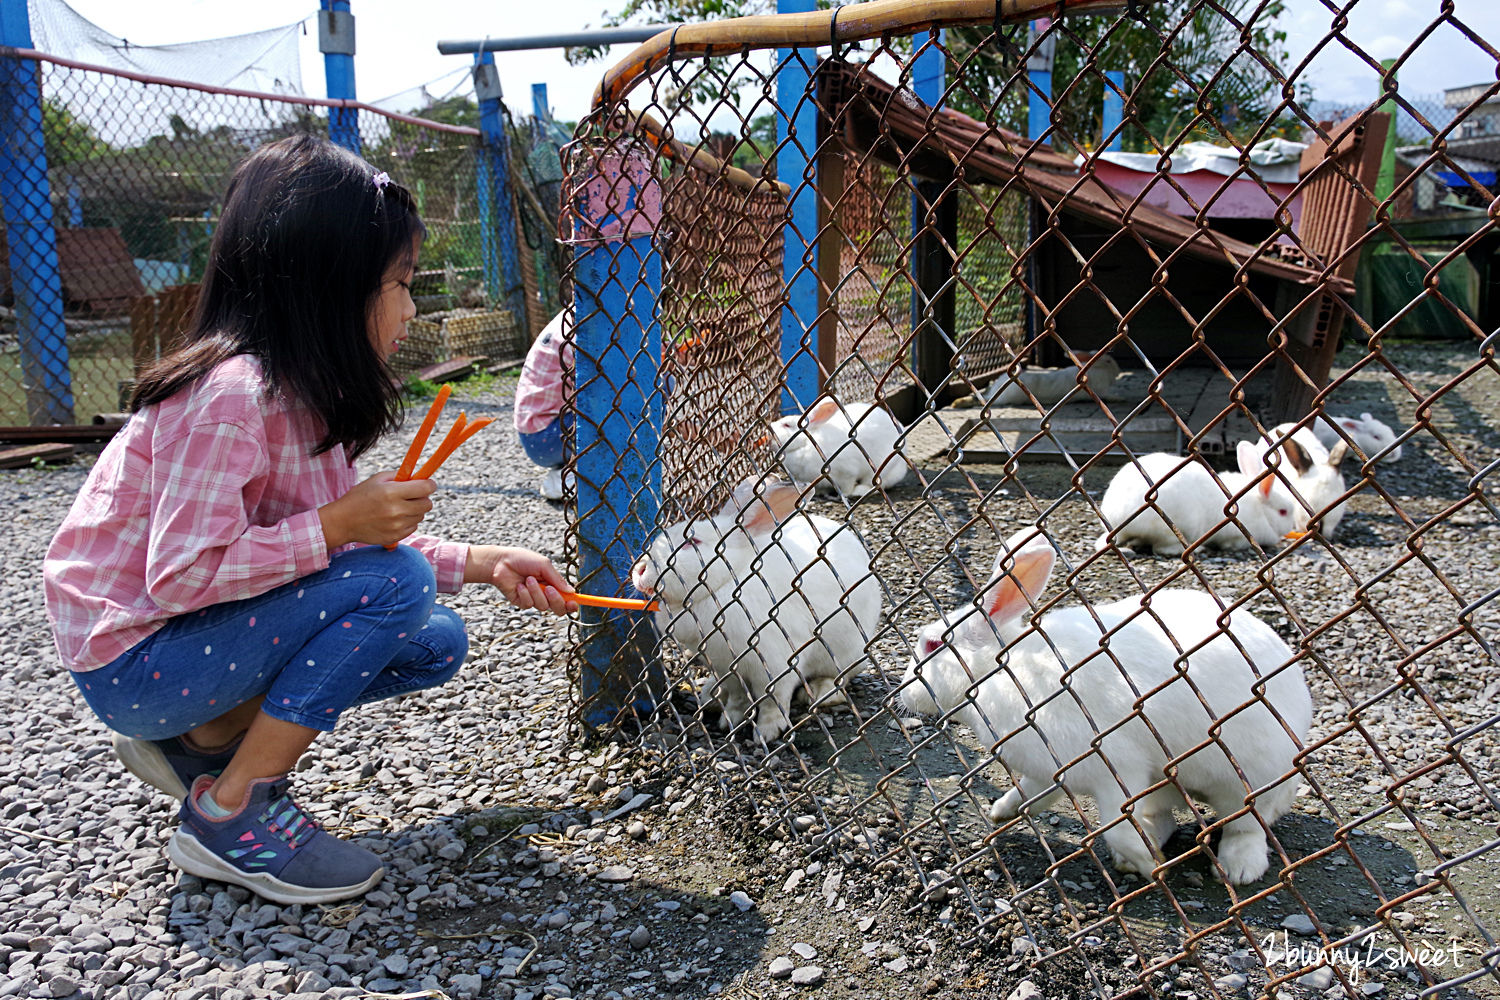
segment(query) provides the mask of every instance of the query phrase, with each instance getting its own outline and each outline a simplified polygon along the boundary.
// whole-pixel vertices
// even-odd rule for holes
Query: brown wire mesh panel
[[[1102,12],[1026,4],[872,2],[816,14],[682,26],[649,42],[605,76],[594,113],[579,126],[567,185],[577,343],[618,359],[578,382],[577,423],[593,430],[568,542],[585,581],[658,602],[657,611],[585,618],[573,655],[583,727],[627,743],[648,772],[692,791],[689,805],[763,872],[761,908],[837,922],[841,903],[879,926],[870,995],[914,995],[897,969],[926,941],[932,989],[1007,997],[1027,978],[1046,996],[1497,995],[1497,622],[1500,538],[1492,492],[1500,407],[1493,310],[1450,279],[1498,242],[1489,210],[1442,217],[1451,241],[1438,253],[1420,184],[1462,187],[1454,201],[1493,206],[1488,177],[1448,148],[1500,84],[1435,126],[1386,74],[1383,94],[1328,121],[1311,114],[1268,26],[1271,6],[1201,2]],[[1361,291],[1374,258],[1413,274],[1409,300],[1382,314]],[[1392,334],[1414,314],[1443,316],[1464,340],[1399,342]],[[1040,141],[1028,138],[1025,113],[1047,57],[1055,73]],[[636,206],[654,183],[667,209],[617,228],[599,205]],[[1427,33],[1496,54],[1445,8]],[[1207,176],[1175,169],[1174,159],[1207,156],[1205,140],[1228,162]],[[1398,111],[1406,172],[1379,171]],[[817,359],[817,398],[790,392],[804,359]],[[740,192],[773,182],[784,222]],[[705,327],[723,338],[718,353],[673,347]],[[805,275],[816,276],[815,310],[793,308]],[[1106,93],[1122,98],[1118,122],[1099,109]],[[642,166],[611,167],[623,142]],[[777,89],[794,72],[808,78],[799,94]]]

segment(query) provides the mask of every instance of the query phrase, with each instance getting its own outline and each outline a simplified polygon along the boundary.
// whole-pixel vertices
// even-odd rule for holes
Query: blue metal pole
[[[800,413],[810,406],[819,392],[817,327],[818,311],[817,250],[818,215],[816,162],[817,110],[810,91],[811,63],[817,62],[816,49],[777,49],[778,67],[776,72],[777,178],[791,187],[787,224],[783,229],[783,271],[787,300],[782,312],[781,337],[781,358],[785,371],[782,405],[782,414]],[[777,13],[811,12],[816,6],[816,0],[777,0]]]
[[[73,424],[74,406],[64,321],[60,271],[44,137],[38,66],[35,61],[0,56],[0,200],[3,204],[23,380],[26,388],[28,422],[33,425]],[[0,0],[0,43],[15,48],[32,48],[27,0]]]
[[[574,237],[575,459],[580,591],[601,595],[626,595],[633,561],[643,552],[655,527],[661,492],[659,448],[665,402],[657,386],[661,360],[661,332],[657,307],[662,287],[662,261],[653,235],[661,216],[661,188],[650,159],[635,150],[626,155],[606,152],[595,162],[591,182],[580,186]],[[647,613],[583,608],[579,614],[584,637],[579,693],[583,721],[590,727],[606,726],[627,712],[648,714],[663,691],[661,667],[654,657],[654,640]]]
[[[320,0],[320,50],[324,55],[326,90],[328,99],[356,100],[354,63],[355,47],[355,26],[349,0]],[[329,108],[329,140],[358,154],[362,152],[358,123],[358,113],[356,109]]]
[[[541,121],[550,121],[552,117],[548,100],[548,88],[546,83],[535,83],[531,85],[533,109],[533,117]]]
[[[1123,149],[1123,134],[1116,134],[1111,137],[1111,133],[1118,129],[1123,122],[1123,95],[1125,83],[1125,75],[1123,71],[1105,71],[1106,82],[1102,112],[1102,128],[1101,137],[1107,151],[1118,152]]]
[[[919,49],[911,65],[912,89],[917,97],[934,112],[940,106],[946,85],[946,63],[941,46],[945,32],[940,32],[929,41],[913,36],[913,44]],[[911,213],[910,226],[913,237],[909,274],[916,275],[924,273],[918,256],[925,252],[924,242],[921,238],[927,226],[928,199],[922,195],[934,196],[937,192],[928,185],[924,193],[914,190],[910,198]],[[913,332],[922,329],[928,306],[927,291],[913,283],[910,299],[910,321]],[[914,355],[920,351],[920,337],[914,337],[912,347]],[[914,356],[913,363],[916,370],[921,371],[922,364]]]
[[[1028,78],[1033,86],[1028,87],[1028,111],[1027,138],[1040,141],[1050,127],[1053,55],[1055,47],[1055,37],[1046,34],[1051,24],[1051,19],[1043,18],[1033,22],[1033,31],[1043,38],[1028,59]]]
[[[510,182],[509,151],[500,84],[492,52],[475,53],[474,80],[480,111],[479,186],[486,283],[492,301],[512,311],[517,330],[527,331],[524,282],[521,265],[514,200]]]

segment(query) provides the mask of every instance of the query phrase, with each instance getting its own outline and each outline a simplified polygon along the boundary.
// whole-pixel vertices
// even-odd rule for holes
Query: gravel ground
[[[1209,557],[1196,564],[1207,586],[1240,597],[1309,653],[1316,714],[1298,807],[1271,831],[1294,874],[1230,893],[1215,881],[1188,814],[1167,851],[1179,856],[1156,883],[1117,875],[1087,835],[1092,816],[1067,807],[993,831],[982,812],[1008,779],[958,727],[936,728],[888,707],[912,628],[967,593],[963,564],[983,573],[999,537],[1042,514],[1080,599],[1110,600],[1183,567],[1165,560],[1087,559],[1098,528],[1069,470],[1058,466],[924,468],[924,480],[847,512],[871,545],[890,601],[868,668],[849,682],[854,711],[805,719],[794,744],[767,750],[726,741],[684,684],[636,739],[585,741],[570,726],[568,623],[510,608],[484,588],[451,599],[471,626],[472,662],[448,687],[360,710],[309,752],[295,775],[300,798],[330,826],[389,858],[390,875],[361,901],[338,907],[276,907],[237,889],[181,876],[164,861],[176,804],[122,771],[103,730],[62,675],[46,629],[38,575],[46,543],[83,479],[87,463],[0,474],[8,614],[0,638],[0,996],[171,998],[404,994],[534,1000],[544,997],[1076,997],[1095,991],[1161,996],[1401,996],[1478,973],[1500,930],[1496,611],[1481,601],[1500,587],[1500,524],[1478,503],[1449,511],[1470,489],[1455,452],[1480,469],[1500,453],[1500,376],[1486,368],[1432,404],[1434,427],[1355,498],[1334,547],[1310,539],[1266,569],[1253,557]],[[536,494],[536,477],[509,433],[484,432],[446,464],[431,529],[454,538],[526,544],[561,558],[565,515]],[[1389,357],[1423,393],[1439,388],[1473,361],[1472,348],[1396,345]],[[1338,408],[1411,422],[1417,404],[1372,371],[1350,383]],[[510,384],[502,379],[456,392],[468,414],[508,419]],[[1446,950],[1446,965],[1354,961],[1402,945]],[[1310,973],[1318,946],[1374,928],[1341,958]],[[1481,974],[1444,995],[1500,997],[1500,978]],[[363,466],[394,466],[406,439],[398,434]],[[1097,469],[1079,482],[1097,500],[1110,470]],[[843,504],[818,500],[818,512],[845,517]]]

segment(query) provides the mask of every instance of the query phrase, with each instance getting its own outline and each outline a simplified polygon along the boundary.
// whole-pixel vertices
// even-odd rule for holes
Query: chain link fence
[[[584,592],[655,600],[654,613],[584,610],[570,657],[580,732],[621,739],[740,843],[771,884],[792,887],[818,864],[827,906],[851,900],[974,948],[952,974],[979,995],[1005,996],[1023,975],[1051,996],[1500,995],[1500,758],[1495,598],[1500,594],[1500,531],[1490,487],[1500,436],[1500,373],[1489,306],[1448,294],[1443,276],[1464,262],[1486,269],[1496,236],[1494,182],[1448,143],[1500,90],[1486,82],[1442,123],[1398,132],[1410,169],[1381,180],[1391,104],[1411,112],[1391,77],[1385,93],[1331,121],[1304,105],[1257,7],[1201,1],[1121,13],[1102,3],[1065,3],[1064,18],[1027,29],[1058,4],[863,4],[817,14],[685,26],[657,37],[609,72],[567,151],[561,229],[576,371],[568,554]],[[1436,258],[1405,232],[1421,176],[1453,172],[1474,204]],[[1359,258],[1378,241],[1419,278],[1388,313],[1371,312]],[[1102,179],[1110,138],[1159,155],[1139,195]],[[1194,139],[1226,147],[1233,165],[1210,182],[1171,171],[1170,156]],[[1039,141],[1022,120],[1044,52],[1058,71]],[[1457,339],[1408,342],[1395,332],[1419,308],[1441,314]],[[1498,54],[1447,6],[1426,33]],[[1272,137],[1295,143],[1286,182],[1256,152]],[[1107,75],[1127,41],[1133,67],[1123,86]],[[924,90],[923,57],[940,60],[944,83]],[[1120,96],[1119,119],[1097,110],[1105,92]]]
[[[477,189],[482,140],[479,129],[368,108],[332,108],[325,102],[275,94],[224,90],[118,72],[50,56],[0,52],[0,70],[14,86],[33,79],[43,147],[24,150],[19,129],[11,130],[6,226],[0,233],[0,340],[0,425],[88,423],[93,415],[118,412],[136,367],[172,344],[191,312],[225,187],[235,166],[257,146],[300,131],[328,136],[331,113],[343,135],[356,136],[361,155],[412,191],[429,232],[414,290],[421,314],[396,372],[407,376],[454,353],[485,354],[495,362],[516,360],[559,304],[553,234],[560,171],[555,134],[527,117],[512,124],[509,138],[527,316],[523,330],[504,305],[504,278],[486,274],[484,227],[496,225]],[[49,321],[36,324],[41,336],[22,344],[17,321],[39,295]],[[21,233],[27,250],[23,275],[11,274],[10,233]],[[47,267],[58,273],[60,288],[48,288]],[[477,105],[459,101],[475,121]]]

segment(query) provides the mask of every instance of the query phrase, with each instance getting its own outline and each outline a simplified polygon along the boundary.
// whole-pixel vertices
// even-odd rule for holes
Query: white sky
[[[606,12],[621,5],[618,0],[350,0],[357,24],[356,80],[359,98],[371,102],[469,67],[471,56],[441,56],[437,51],[438,40],[533,35],[575,30],[601,23]],[[323,70],[316,37],[316,0],[256,0],[250,4],[223,0],[67,0],[76,11],[109,32],[144,46],[198,40],[275,27],[309,17],[307,35],[302,39],[304,87],[311,95],[323,94]],[[529,113],[531,84],[545,81],[556,116],[574,120],[586,112],[594,87],[605,68],[633,48],[619,44],[604,61],[573,68],[557,49],[495,54],[506,98],[518,112]],[[1431,95],[1446,88],[1493,81],[1498,71],[1494,61],[1454,27],[1446,24],[1422,43],[1400,74],[1402,95]],[[1375,58],[1398,55],[1438,15],[1442,0],[1358,0],[1345,35]],[[1323,48],[1306,71],[1316,99],[1362,103],[1377,91],[1376,77],[1356,57],[1337,44]],[[1327,33],[1335,17],[1324,0],[1287,0],[1288,14],[1282,19],[1294,56],[1299,58]],[[1494,47],[1500,48],[1500,0],[1455,0],[1455,15]],[[460,78],[451,75],[432,90],[445,94]]]

